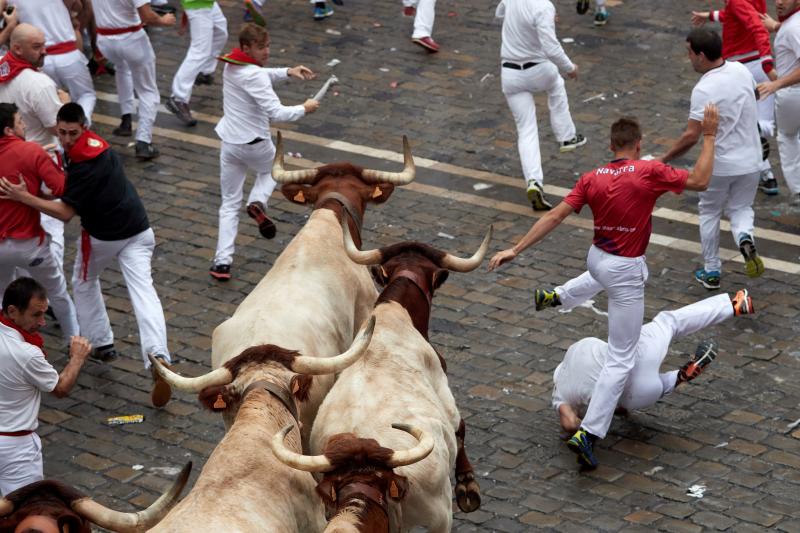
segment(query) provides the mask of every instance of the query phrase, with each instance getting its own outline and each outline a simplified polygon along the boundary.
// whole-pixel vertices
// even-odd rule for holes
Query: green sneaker
[[[757,252],[752,239],[749,235],[744,234],[740,236],[739,243],[739,249],[745,261],[745,271],[748,277],[754,278],[759,277],[763,274],[765,269],[763,262]]]
[[[579,429],[567,442],[568,448],[577,455],[577,462],[588,469],[595,469],[599,464],[593,453],[593,443],[589,433],[582,429]]]
[[[562,304],[559,297],[555,290],[548,290],[536,289],[534,294],[535,308],[538,312],[547,307],[556,307]]]
[[[543,211],[550,210],[552,206],[545,196],[542,186],[536,182],[531,182],[528,186],[527,193],[527,197],[534,211]]]

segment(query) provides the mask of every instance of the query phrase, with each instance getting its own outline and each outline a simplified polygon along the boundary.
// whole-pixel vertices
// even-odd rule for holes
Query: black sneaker
[[[219,281],[227,281],[231,279],[230,269],[231,271],[231,265],[227,264],[215,264],[209,269],[209,274],[215,279]]]
[[[576,9],[577,13],[581,15],[585,14],[588,11],[590,2],[588,1],[590,0],[577,0]]]
[[[709,339],[703,341],[698,345],[694,356],[686,363],[679,370],[676,384],[679,384],[690,381],[698,377],[704,370],[716,357],[718,353],[718,345],[715,340]]]
[[[214,78],[213,74],[207,74],[199,73],[196,78],[194,84],[197,85],[212,85],[214,82]]]
[[[581,134],[576,134],[576,136],[571,139],[567,141],[562,142],[559,149],[561,153],[573,151],[578,147],[585,145],[587,143],[587,139]]]
[[[155,5],[151,5],[151,10],[160,16],[163,16],[169,14],[176,15],[177,9],[169,4]]]
[[[128,137],[132,136],[132,118],[131,114],[125,114],[121,116],[121,121],[118,127],[114,129],[112,133],[117,136]]]
[[[192,117],[189,105],[185,102],[177,100],[171,95],[167,100],[165,106],[172,113],[186,126],[194,126],[197,124],[197,120]]]
[[[150,143],[142,141],[136,141],[135,150],[135,155],[137,159],[144,160],[150,160],[159,156],[161,152]]]
[[[532,182],[527,189],[527,197],[534,211],[542,211],[549,210],[553,207],[546,199],[541,185],[536,182]]]
[[[761,172],[759,179],[759,189],[766,194],[771,196],[779,194],[778,184],[771,170],[766,170]]]
[[[119,357],[119,353],[115,349],[113,344],[109,344],[95,348],[92,352],[90,356],[93,360],[104,362],[110,362],[117,359]]]
[[[267,239],[273,239],[276,233],[276,225],[265,215],[265,205],[261,202],[253,202],[248,205],[246,210],[248,215],[256,221],[258,225],[260,234]]]
[[[768,139],[764,136],[761,136],[760,138],[762,150],[762,160],[767,160],[770,154],[770,147]]]

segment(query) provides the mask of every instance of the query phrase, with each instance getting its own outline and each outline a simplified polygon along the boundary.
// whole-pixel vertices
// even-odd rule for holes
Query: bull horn
[[[233,374],[223,366],[201,376],[195,377],[185,377],[176,373],[162,365],[159,360],[148,354],[151,365],[155,368],[158,375],[173,388],[184,392],[197,393],[208,387],[226,385],[233,381]]]
[[[432,437],[420,429],[406,424],[402,424],[394,423],[392,428],[404,431],[412,435],[418,440],[418,444],[411,449],[400,451],[395,451],[387,462],[387,465],[393,468],[412,464],[420,461],[428,456],[434,448],[434,441]]]
[[[493,232],[493,226],[490,226],[482,243],[479,248],[472,257],[466,259],[457,257],[448,253],[446,254],[441,263],[441,266],[451,271],[460,272],[469,272],[476,269],[482,262],[487,251]]]
[[[406,185],[412,182],[415,178],[415,166],[409,143],[407,137],[403,135],[404,168],[402,172],[388,172],[370,169],[364,169],[362,172],[362,178],[366,181],[370,181],[376,183],[390,183],[396,185]]]
[[[148,530],[155,526],[167,513],[176,502],[189,477],[192,466],[191,460],[183,468],[169,489],[152,504],[147,508],[141,511],[133,513],[120,512],[108,508],[90,498],[86,498],[74,501],[72,505],[73,510],[86,519],[103,528],[113,531],[124,533],[136,533]]]
[[[336,356],[332,357],[296,356],[291,366],[292,370],[297,373],[314,375],[329,374],[333,374],[343,370],[362,357],[366,352],[372,337],[376,320],[374,316],[371,316],[367,324],[358,335],[346,352]]]
[[[289,424],[276,434],[270,442],[272,450],[277,459],[289,467],[299,470],[310,472],[330,472],[334,467],[325,455],[309,456],[297,453],[287,448],[284,443],[285,437],[294,427],[295,425]]]
[[[379,265],[382,261],[382,255],[379,249],[375,249],[366,251],[362,251],[357,248],[352,238],[346,216],[341,219],[344,242],[344,248],[349,258],[354,262],[361,265]]]
[[[277,138],[276,154],[273,162],[272,171],[272,176],[275,181],[280,184],[290,184],[294,183],[309,184],[313,183],[317,173],[317,169],[306,169],[294,171],[288,171],[284,170],[284,155],[281,132],[277,131]]]
[[[6,498],[0,498],[0,518],[9,515],[14,509],[14,505],[11,501]]]

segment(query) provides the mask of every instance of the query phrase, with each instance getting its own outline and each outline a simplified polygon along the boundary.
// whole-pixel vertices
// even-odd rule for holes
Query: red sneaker
[[[419,38],[412,38],[412,42],[426,49],[430,53],[434,53],[438,52],[440,47],[430,36]]]
[[[265,205],[261,202],[252,202],[247,207],[247,214],[257,222],[261,236],[271,240],[276,234],[276,229],[275,224],[265,215]]]
[[[416,14],[416,7],[412,6],[405,6],[403,9],[403,15],[407,17],[414,17]]]

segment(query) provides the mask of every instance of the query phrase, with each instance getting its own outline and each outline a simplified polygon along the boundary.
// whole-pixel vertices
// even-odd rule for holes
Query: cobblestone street
[[[778,197],[756,196],[756,239],[768,271],[761,278],[749,280],[727,226],[723,225],[723,292],[749,287],[757,312],[674,342],[663,368],[679,368],[701,339],[712,336],[720,343],[720,355],[702,376],[649,409],[616,418],[608,435],[596,448],[601,465],[594,473],[579,473],[550,404],[553,371],[572,342],[586,336],[607,337],[606,296],[571,312],[534,311],[533,289],[556,286],[583,272],[592,233],[589,209],[569,219],[548,238],[496,272],[453,273],[434,298],[430,340],[447,361],[450,384],[467,426],[467,447],[483,492],[481,509],[468,515],[456,510],[454,531],[694,531],[800,531],[800,374],[800,205],[791,205],[772,138],[772,162],[781,189]],[[525,197],[513,120],[499,86],[500,23],[494,19],[495,0],[437,1],[434,35],[443,51],[429,55],[411,42],[411,19],[402,16],[402,3],[346,0],[331,18],[315,23],[308,2],[268,2],[265,11],[272,43],[270,66],[306,65],[320,74],[314,82],[286,82],[275,87],[284,104],[296,104],[313,95],[331,73],[341,80],[315,114],[277,128],[284,132],[285,149],[303,157],[287,157],[287,163],[302,167],[345,160],[372,168],[400,170],[402,135],[409,136],[417,164],[417,180],[366,212],[363,236],[365,248],[415,239],[463,256],[475,251],[490,223],[495,229],[490,254],[517,241],[535,219]],[[220,285],[207,275],[216,242],[219,193],[219,142],[213,130],[222,113],[220,68],[211,87],[196,87],[191,105],[199,125],[188,129],[162,107],[153,139],[163,155],[149,163],[138,162],[126,140],[110,134],[119,121],[113,77],[95,79],[99,93],[93,127],[125,157],[126,171],[142,196],[157,238],[152,272],[166,313],[171,353],[181,374],[195,376],[210,369],[211,331],[235,311],[311,213],[274,193],[268,209],[279,230],[275,240],[264,240],[243,211],[231,282]],[[163,410],[149,405],[150,375],[142,369],[135,318],[120,272],[111,268],[104,277],[104,291],[121,358],[110,364],[87,363],[73,392],[66,399],[43,398],[39,433],[43,440],[45,476],[68,481],[114,509],[136,510],[153,502],[187,460],[195,462],[189,488],[224,432],[221,416],[203,410],[195,397],[178,392]],[[573,118],[590,142],[573,153],[560,154],[549,124],[545,98],[537,98],[546,194],[556,202],[566,195],[579,175],[608,160],[608,128],[621,115],[637,115],[645,133],[642,153],[660,155],[686,127],[691,89],[698,79],[685,54],[691,11],[708,9],[708,1],[607,0],[612,14],[608,26],[595,28],[590,15],[577,16],[573,0],[554,0],[560,16],[557,30],[568,55],[580,68],[580,79],[566,81]],[[701,265],[696,193],[662,196],[653,219],[653,238],[649,248],[645,319],[712,295],[692,279],[692,271]],[[163,104],[188,42],[171,28],[149,31],[158,59],[158,80]],[[58,328],[47,325],[48,356],[59,371],[67,361]],[[233,47],[242,17],[238,2],[221,0]],[[71,273],[79,227],[74,220],[68,227],[66,269]],[[144,423],[108,427],[106,417],[143,413]],[[675,166],[691,165],[698,152],[695,148]]]

